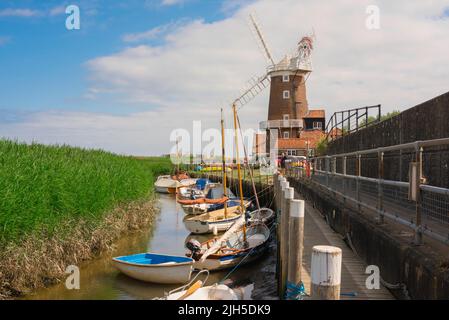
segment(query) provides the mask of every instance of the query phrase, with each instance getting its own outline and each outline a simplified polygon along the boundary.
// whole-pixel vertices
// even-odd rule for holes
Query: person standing
[[[285,174],[285,166],[287,157],[284,152],[283,154],[282,152],[282,156],[280,161],[280,165],[282,174]]]

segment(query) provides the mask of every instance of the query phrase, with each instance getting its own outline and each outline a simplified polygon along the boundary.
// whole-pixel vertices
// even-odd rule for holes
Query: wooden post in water
[[[277,197],[278,203],[278,211],[281,215],[278,215],[277,226],[277,255],[278,263],[277,267],[278,291],[279,297],[282,297],[282,285],[281,281],[282,277],[282,229],[283,205],[283,191],[288,185],[288,181],[283,177],[279,175],[279,183],[278,190],[279,192]]]
[[[279,213],[281,209],[282,189],[282,182],[287,180],[281,175],[278,175],[277,181],[278,179],[278,184],[276,198],[276,208]]]
[[[273,176],[273,195],[274,199],[273,201],[275,209],[275,213],[276,212],[278,208],[277,207],[277,200],[276,200],[278,196],[278,173],[275,173]]]
[[[283,192],[283,200],[281,216],[281,295],[281,299],[284,299],[286,290],[288,269],[289,239],[289,221],[290,201],[294,199],[294,188],[289,187],[289,182],[286,182],[286,186]]]
[[[274,199],[273,200],[275,215],[275,223],[277,223],[277,216],[278,208],[277,204],[278,192],[278,188],[279,182],[278,178],[279,174],[274,172],[273,177],[273,195]],[[276,224],[276,230],[277,250],[276,269],[276,279],[280,278],[279,277],[279,250],[278,231],[278,227]]]
[[[314,246],[312,249],[311,276],[311,297],[315,300],[340,300],[340,294],[341,273],[342,255],[342,251],[339,247],[324,246]]]
[[[289,228],[288,255],[289,259],[288,264],[288,274],[287,283],[297,286],[302,281],[301,276],[302,262],[303,252],[304,230],[304,222],[305,200],[299,200],[293,199],[290,201],[289,220]]]

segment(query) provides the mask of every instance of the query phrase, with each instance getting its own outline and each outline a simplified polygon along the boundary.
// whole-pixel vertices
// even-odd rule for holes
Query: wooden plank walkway
[[[353,252],[342,239],[341,235],[332,230],[323,218],[317,209],[313,208],[307,200],[306,202],[305,213],[303,266],[301,276],[305,287],[306,293],[310,293],[311,283],[311,257],[312,247],[316,245],[329,245],[341,248],[342,254],[341,293],[356,293],[355,297],[344,295],[340,299],[357,300],[373,300],[378,299],[389,300],[394,299],[393,295],[383,286],[378,289],[366,289],[365,282],[368,275],[365,272],[367,265],[358,257]],[[295,199],[302,199],[302,198],[295,190]]]

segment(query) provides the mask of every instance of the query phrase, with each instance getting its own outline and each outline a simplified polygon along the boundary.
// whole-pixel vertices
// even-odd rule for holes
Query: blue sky
[[[0,137],[47,143],[64,143],[91,148],[102,148],[118,153],[143,155],[167,153],[171,145],[168,137],[175,128],[191,129],[193,120],[201,120],[204,128],[215,127],[219,124],[219,109],[239,93],[248,79],[265,73],[266,63],[247,24],[248,13],[255,12],[277,61],[293,49],[299,38],[315,30],[316,42],[312,57],[314,69],[307,83],[307,96],[310,106],[326,109],[327,117],[337,110],[381,103],[384,111],[408,108],[449,90],[449,45],[449,0],[424,1],[338,0],[324,3],[316,0],[115,0],[46,1],[38,0],[0,0]],[[259,121],[265,120],[267,114],[268,94],[267,90],[241,111],[241,119],[245,127],[257,128]],[[70,4],[78,5],[81,12],[81,29],[68,31],[65,27],[65,7]],[[379,5],[381,29],[372,31],[365,27],[366,7],[373,4]]]
[[[129,113],[149,106],[135,105],[128,105],[124,108],[111,99],[92,101],[83,97],[88,87],[89,79],[85,64],[89,59],[119,51],[129,45],[121,38],[126,34],[139,32],[180,20],[188,21],[198,19],[203,19],[210,22],[221,19],[225,16],[221,1],[180,1],[165,5],[160,0],[146,1],[100,1],[5,1],[1,0],[0,5],[0,39],[6,39],[0,46],[0,108],[16,114],[18,118],[28,112],[50,109],[81,110],[98,112]],[[81,12],[81,29],[68,31],[65,27],[65,21],[68,15],[62,10],[69,4],[77,4]],[[144,40],[146,44],[157,45],[163,40],[158,38]],[[9,119],[16,118],[10,114]],[[27,13],[17,10],[28,10]]]

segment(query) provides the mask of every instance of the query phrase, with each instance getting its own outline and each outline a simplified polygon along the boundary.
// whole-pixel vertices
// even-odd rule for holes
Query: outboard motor
[[[247,208],[247,211],[251,212],[257,209],[257,207],[251,200]]]
[[[190,239],[185,245],[186,248],[191,251],[192,255],[192,257],[195,261],[199,260],[200,256],[199,255],[201,251],[201,245],[199,241],[195,239]]]

